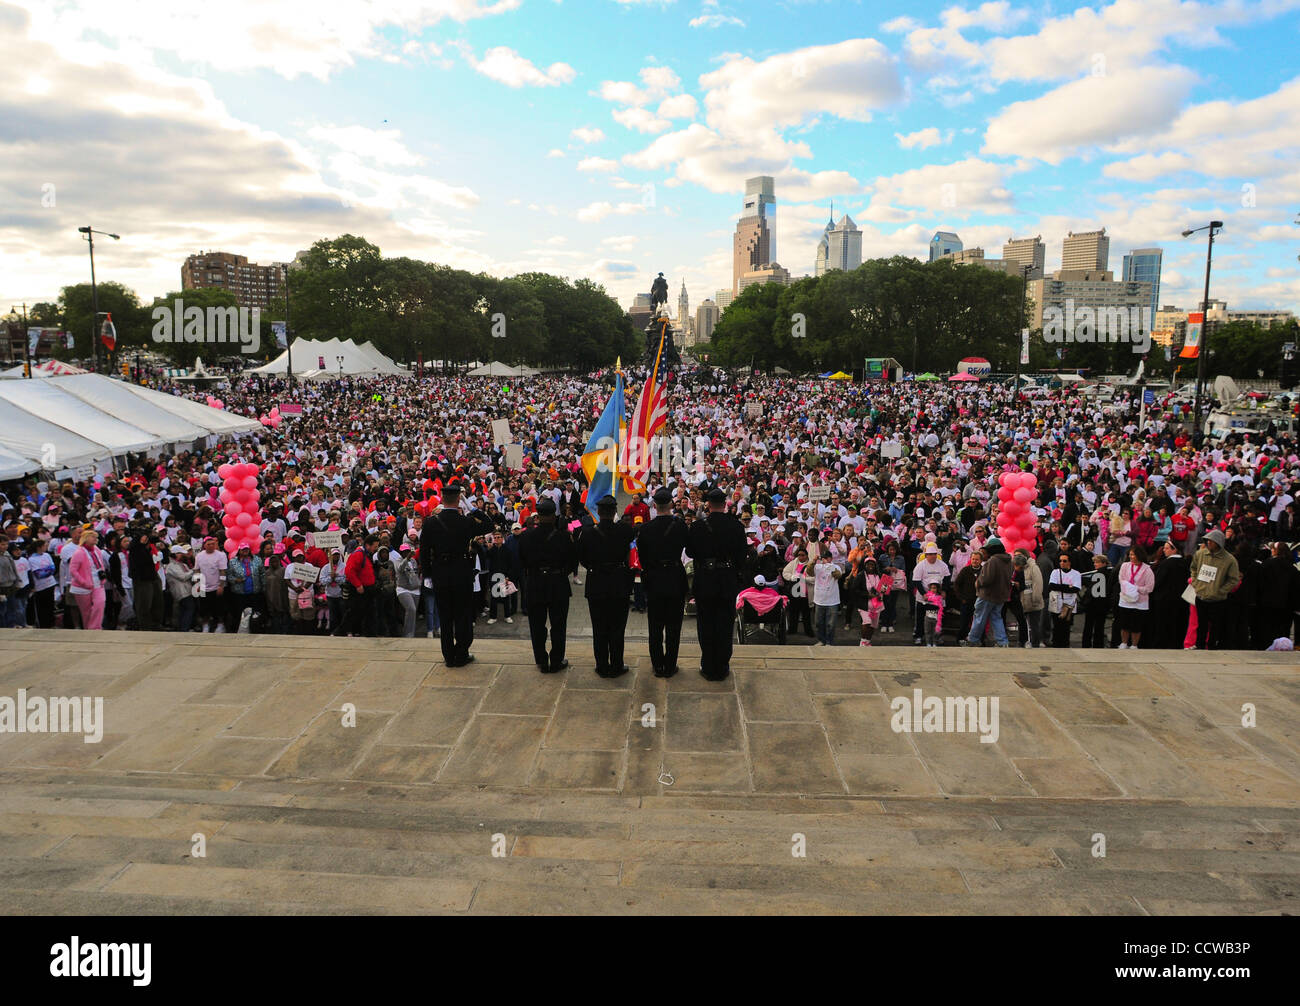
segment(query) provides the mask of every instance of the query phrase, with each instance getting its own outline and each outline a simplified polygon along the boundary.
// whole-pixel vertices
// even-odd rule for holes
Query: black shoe
[[[542,662],[537,662],[536,665],[541,673],[550,673],[552,669],[550,667],[548,663]]]
[[[461,662],[455,658],[451,658],[444,661],[446,668],[456,668],[462,666]]]
[[[706,673],[701,669],[700,673],[705,680],[712,681],[722,681],[728,679],[730,672],[728,671],[720,674],[712,673]]]
[[[620,669],[608,668],[602,669],[598,668],[596,672],[598,676],[609,679],[618,677],[630,670],[627,665],[623,665]]]
[[[553,663],[550,668],[550,672],[553,673],[569,668],[571,662],[567,659],[562,659],[557,663]]]
[[[476,659],[473,654],[467,654],[459,660],[456,665],[458,667],[462,667],[474,662]]]

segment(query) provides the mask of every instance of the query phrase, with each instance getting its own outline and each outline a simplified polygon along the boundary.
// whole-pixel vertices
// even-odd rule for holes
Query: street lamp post
[[[342,355],[337,355],[336,358],[339,368],[339,375],[341,380],[343,374],[343,364],[345,357]]]
[[[1193,442],[1199,446],[1203,434],[1201,416],[1205,375],[1205,363],[1208,352],[1209,330],[1209,320],[1208,316],[1212,253],[1215,234],[1222,230],[1224,225],[1222,221],[1212,221],[1207,225],[1182,231],[1184,238],[1203,230],[1208,232],[1204,293],[1202,305],[1202,328],[1197,357],[1197,375],[1192,434]]]
[[[21,308],[22,324],[22,336],[24,351],[24,377],[29,379],[33,377],[30,342],[27,325],[26,305],[24,301]],[[16,307],[11,306],[11,314],[18,314],[20,310]]]
[[[99,343],[96,329],[99,324],[99,315],[93,251],[93,235],[97,233],[110,237],[115,240],[121,240],[118,234],[94,230],[90,225],[78,228],[78,232],[85,235],[89,245],[89,250],[92,286],[92,299],[94,318],[91,335],[94,358],[93,368],[95,372],[99,372]]]

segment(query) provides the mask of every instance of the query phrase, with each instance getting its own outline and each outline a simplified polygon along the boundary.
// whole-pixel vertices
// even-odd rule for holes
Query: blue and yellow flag
[[[585,505],[589,512],[596,518],[596,502],[605,496],[614,494],[618,476],[618,459],[626,427],[623,377],[620,358],[615,371],[616,380],[615,389],[594,428],[581,460],[582,467],[589,484]]]

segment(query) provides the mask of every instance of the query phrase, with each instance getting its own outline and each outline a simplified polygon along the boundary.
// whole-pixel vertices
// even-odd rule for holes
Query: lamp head
[[[1186,229],[1181,232],[1181,236],[1186,237],[1190,236],[1194,231],[1190,229]]]
[[[1212,221],[1210,225],[1211,229],[1222,229],[1224,225],[1223,221]]]
[[[87,226],[83,226],[78,228],[78,232],[87,234],[91,233],[91,227]]]

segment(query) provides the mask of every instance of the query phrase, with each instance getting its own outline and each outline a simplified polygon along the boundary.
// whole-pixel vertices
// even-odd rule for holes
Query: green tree
[[[115,281],[97,283],[98,306],[101,312],[111,313],[117,336],[116,350],[111,354],[110,367],[116,369],[119,354],[145,348],[149,338],[150,320],[148,310],[142,307],[135,292]],[[91,285],[87,282],[63,287],[59,300],[59,310],[67,329],[74,335],[75,345],[71,352],[64,351],[63,355],[89,363],[95,356],[95,345],[100,346],[100,359],[103,360],[104,348],[99,339],[100,324],[95,320]]]

